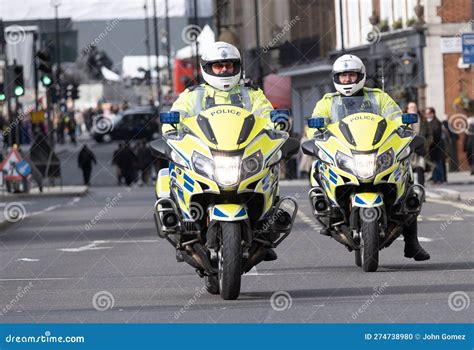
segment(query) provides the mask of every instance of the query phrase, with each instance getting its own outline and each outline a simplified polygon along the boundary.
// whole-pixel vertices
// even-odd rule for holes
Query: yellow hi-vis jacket
[[[360,112],[364,112],[364,111],[376,114],[388,119],[397,121],[401,126],[402,122],[401,119],[402,113],[401,109],[389,95],[381,90],[376,88],[368,88],[364,87],[363,90],[364,94]],[[322,99],[318,101],[313,111],[312,116],[317,117],[323,117],[328,119],[326,123],[327,124],[334,122],[332,116],[341,115],[339,114],[347,115],[347,112],[343,103],[344,96],[338,92],[325,94]],[[317,129],[308,129],[306,137],[311,138]]]
[[[202,84],[187,89],[180,94],[178,98],[171,107],[171,111],[179,111],[181,119],[198,115],[201,111],[217,105],[227,104],[241,107],[247,110],[257,116],[262,116],[268,119],[268,127],[274,127],[270,120],[270,113],[273,109],[271,103],[265,96],[262,90],[258,88],[240,84],[228,91],[218,90],[207,84]],[[166,132],[173,129],[171,125],[162,125],[162,131]]]

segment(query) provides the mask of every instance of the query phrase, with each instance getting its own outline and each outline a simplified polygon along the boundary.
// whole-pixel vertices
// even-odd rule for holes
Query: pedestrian
[[[137,151],[137,156],[138,166],[141,173],[141,180],[142,184],[147,185],[150,179],[151,168],[153,164],[153,156],[150,149],[146,143],[146,141],[142,141]]]
[[[459,138],[459,136],[450,126],[448,115],[445,115],[445,118],[442,123],[447,134],[448,140],[446,146],[447,153],[447,157],[449,157],[449,172],[457,172],[459,169],[458,159],[457,152],[457,145]]]
[[[123,142],[119,143],[118,148],[114,151],[112,161],[112,165],[115,166],[116,170],[117,181],[117,185],[120,186],[125,182],[125,180],[117,161],[118,159],[118,155],[121,150],[124,146]]]
[[[431,128],[426,119],[419,111],[416,102],[412,101],[408,103],[405,113],[413,113],[418,115],[418,123],[414,124],[413,127],[414,132],[425,139],[425,143],[420,147],[414,150],[414,155],[411,161],[412,168],[415,176],[415,183],[425,186],[425,172],[427,169],[425,158],[428,152],[429,147],[432,142],[432,133]]]
[[[428,122],[431,128],[433,137],[433,141],[429,148],[429,156],[434,165],[431,179],[434,184],[440,184],[445,182],[446,178],[444,172],[444,168],[443,163],[445,160],[445,153],[443,135],[443,126],[436,116],[435,110],[432,106],[425,109],[425,115]]]
[[[464,144],[464,150],[466,153],[468,162],[470,166],[470,171],[471,175],[474,175],[474,116],[470,116],[468,119],[468,127],[465,133]]]
[[[90,185],[90,178],[93,164],[97,164],[97,162],[94,153],[90,150],[86,144],[84,144],[78,156],[78,166],[82,169],[83,175],[84,185]]]
[[[136,170],[135,171],[137,161],[136,156],[128,144],[123,144],[123,146],[118,153],[115,159],[118,166],[121,174],[124,178],[126,186],[130,186],[134,182],[135,178]]]

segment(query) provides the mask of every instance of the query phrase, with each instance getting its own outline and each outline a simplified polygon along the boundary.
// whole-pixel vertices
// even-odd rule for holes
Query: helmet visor
[[[364,74],[354,71],[344,71],[346,72],[335,73],[333,77],[334,77],[334,82],[337,84],[343,85],[356,84],[360,82],[364,77]]]

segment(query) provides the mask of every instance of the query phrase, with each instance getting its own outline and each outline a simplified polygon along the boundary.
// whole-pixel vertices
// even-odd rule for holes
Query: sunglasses
[[[234,63],[232,62],[226,62],[224,63],[213,63],[212,66],[213,69],[221,70],[225,67],[227,70],[232,68],[234,67]]]

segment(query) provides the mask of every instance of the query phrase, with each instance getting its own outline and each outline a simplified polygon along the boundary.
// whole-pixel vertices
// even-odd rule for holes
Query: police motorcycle
[[[196,269],[199,276],[204,278],[207,291],[212,294],[220,294],[224,300],[237,299],[240,293],[242,275],[264,260],[269,249],[276,248],[290,233],[299,207],[294,198],[279,196],[279,164],[281,160],[288,159],[299,151],[299,142],[278,126],[288,122],[288,110],[274,110],[271,114],[271,119],[277,129],[268,129],[266,118],[256,116],[242,108],[230,105],[219,105],[202,111],[199,115],[181,120],[182,127],[176,128],[181,119],[179,113],[174,111],[160,113],[161,124],[170,124],[175,128],[150,144],[156,156],[169,160],[169,168],[160,170],[156,184],[155,222],[158,236],[166,240],[175,248],[178,262],[184,261]]]
[[[325,126],[325,118],[313,117],[307,120],[309,128],[317,129],[312,139],[302,144],[303,153],[316,157],[311,169],[309,198],[315,218],[322,226],[321,234],[329,236],[355,253],[355,263],[366,272],[375,272],[379,264],[379,250],[390,246],[401,233],[417,232],[417,217],[421,211],[425,195],[424,187],[414,183],[410,160],[414,150],[424,144],[424,139],[416,135],[409,125],[418,122],[417,114],[402,114],[402,125],[395,121],[386,119],[376,114],[363,112],[346,115],[336,116],[336,122]]]

